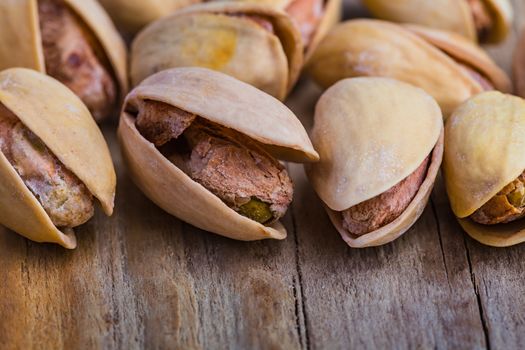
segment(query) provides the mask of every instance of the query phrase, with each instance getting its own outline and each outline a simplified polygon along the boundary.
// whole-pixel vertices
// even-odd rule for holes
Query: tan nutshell
[[[146,25],[181,8],[197,3],[201,2],[201,0],[150,0],[146,1],[142,0],[99,0],[101,4],[110,15],[120,29],[126,33],[133,34],[137,32]]]
[[[447,121],[445,131],[444,176],[452,210],[467,233],[482,243],[495,246],[507,246],[525,241],[525,233],[523,220],[491,225],[484,225],[473,221],[471,216],[509,184],[519,177],[525,169],[525,156],[522,151],[525,146],[525,101],[521,98],[496,92],[486,92],[472,98],[461,105]]]
[[[255,240],[268,238],[283,239],[286,235],[286,229],[278,222],[266,226],[237,213],[206,188],[192,179],[164,155],[138,131],[135,123],[137,107],[144,101],[158,101],[245,135],[262,147],[276,158],[301,162],[317,161],[319,157],[300,122],[291,111],[276,99],[245,83],[219,72],[203,68],[175,68],[158,73],[145,80],[128,94],[121,117],[118,133],[123,155],[131,176],[140,189],[153,201],[167,212],[199,228],[235,239],[244,240]]]
[[[344,78],[362,76],[381,76],[402,80],[423,89],[436,98],[446,118],[461,103],[470,97],[485,90],[494,88],[507,92],[511,90],[511,83],[506,75],[480,48],[458,35],[412,26],[402,26],[377,20],[358,19],[345,22],[337,26],[326,35],[311,58],[307,66],[307,71],[318,84],[325,88]]]
[[[0,42],[4,43],[0,47],[0,70],[13,67],[23,67],[33,69],[45,73],[46,71],[41,29],[39,25],[39,17],[38,0],[19,0],[15,1],[0,1]],[[108,15],[96,0],[63,0],[63,4],[79,18],[84,28],[96,41],[96,47],[100,47],[103,52],[95,52],[101,56],[102,64],[107,65],[110,72],[118,87],[118,94],[122,99],[127,92],[128,87],[127,76],[127,56],[125,44],[117,31]]]
[[[108,147],[101,133],[86,107],[70,90],[55,80],[38,72],[22,68],[13,68],[0,72],[0,103],[17,117],[23,125],[38,137],[60,162],[80,180],[94,197],[98,199],[105,213],[110,216],[113,211],[116,181],[116,177]],[[18,233],[37,242],[55,242],[67,248],[75,248],[76,242],[73,231],[67,228],[65,233],[58,230],[52,222],[40,203],[24,183],[4,154],[0,151],[0,193],[0,223]]]
[[[131,81],[134,86],[149,76],[164,69],[188,66],[197,66],[216,70],[225,73],[250,84],[280,99],[284,99],[297,80],[303,61],[303,49],[299,32],[285,13],[268,6],[246,2],[210,2],[189,7],[181,10],[152,24],[139,33],[132,44],[131,61]]]
[[[402,1],[380,0],[364,0],[365,4],[376,18],[402,23],[411,23],[433,28],[457,33],[472,41],[478,41],[494,43],[503,41],[509,33],[513,14],[512,7],[509,0],[410,0]]]
[[[518,40],[519,40],[515,50],[513,61],[513,75],[516,92],[521,97],[525,98],[525,30],[524,30]]]
[[[352,247],[362,247],[380,245],[392,241],[408,230],[421,214],[427,202],[435,180],[441,161],[443,149],[443,125],[441,112],[435,100],[422,90],[401,82],[390,79],[373,77],[345,79],[330,87],[321,97],[316,106],[314,125],[311,137],[314,145],[320,156],[319,163],[305,165],[309,180],[326,207],[331,220],[345,241]],[[415,171],[429,155],[430,159],[425,177],[419,189],[405,210],[393,221],[374,231],[358,236],[343,228],[341,212],[380,195],[402,181]]]

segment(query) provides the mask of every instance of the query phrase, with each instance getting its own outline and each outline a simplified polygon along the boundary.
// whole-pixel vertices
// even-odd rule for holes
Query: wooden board
[[[115,215],[108,219],[99,212],[94,219],[78,230],[79,248],[71,252],[57,246],[34,243],[0,228],[0,348],[13,349],[101,348],[106,349],[162,348],[301,349],[396,348],[523,348],[525,344],[525,296],[525,245],[502,249],[485,247],[465,236],[453,218],[440,180],[423,216],[409,232],[395,242],[381,247],[358,250],[347,247],[330,223],[317,198],[306,181],[301,165],[288,166],[295,181],[295,200],[284,221],[290,234],[285,241],[237,242],[198,230],[163,212],[140,193],[128,177],[121,161],[113,127],[105,126],[104,131],[112,150],[118,171],[118,191]],[[321,92],[312,84],[303,80],[288,102],[309,129],[312,121],[312,109]],[[490,52],[505,69],[509,70],[516,37],[515,32],[504,45],[491,48]],[[515,0],[516,30],[525,24],[525,1]],[[345,8],[347,18],[365,14],[356,1],[348,1]]]

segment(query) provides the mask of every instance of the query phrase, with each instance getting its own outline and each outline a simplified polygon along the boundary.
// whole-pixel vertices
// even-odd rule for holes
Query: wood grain
[[[108,219],[98,212],[94,219],[78,230],[79,248],[71,252],[57,246],[33,243],[5,229],[0,232],[0,349],[48,349],[69,348],[104,349],[177,348],[284,349],[411,348],[523,348],[525,344],[525,327],[523,287],[525,280],[525,245],[502,249],[482,246],[464,235],[452,216],[441,179],[437,183],[430,204],[417,224],[401,238],[386,246],[358,250],[347,247],[330,223],[317,197],[307,182],[301,165],[288,165],[295,182],[295,200],[284,221],[290,235],[285,241],[238,242],[204,232],[169,216],[143,196],[129,179],[121,162],[113,125],[103,127],[118,170],[116,213]],[[307,127],[311,128],[313,107],[321,91],[304,78],[287,102]],[[525,1],[515,0],[516,20],[514,33],[504,45],[488,48],[491,55],[508,71],[518,29],[525,26]],[[345,17],[367,15],[355,0],[345,3]]]

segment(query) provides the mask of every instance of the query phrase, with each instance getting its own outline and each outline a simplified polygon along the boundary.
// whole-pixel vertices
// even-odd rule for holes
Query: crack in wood
[[[296,269],[298,280],[294,279],[294,284],[293,288],[295,303],[295,308],[296,326],[301,344],[303,349],[310,349],[310,344],[308,330],[308,317],[306,311],[305,300],[305,296],[302,294],[303,282],[302,274],[299,262],[299,242],[297,232],[296,218],[295,217],[293,204],[292,203],[290,210],[292,222],[295,247],[295,257]],[[304,335],[303,332],[303,326],[304,328]]]
[[[478,309],[483,330],[485,338],[486,348],[490,350],[491,348],[490,339],[487,322],[482,303],[481,298],[477,284],[476,278],[475,274],[473,270],[470,252],[466,238],[464,238],[463,241],[466,252],[469,270],[474,291],[476,298]]]
[[[442,258],[448,285],[449,285],[449,290],[451,287],[449,277],[448,269],[446,261],[444,248],[442,238],[442,234],[438,216],[437,211],[437,209],[433,199],[431,197],[430,199],[430,205],[436,225],[440,247]]]

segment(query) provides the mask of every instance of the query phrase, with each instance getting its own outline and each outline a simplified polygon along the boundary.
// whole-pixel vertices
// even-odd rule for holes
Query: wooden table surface
[[[525,347],[525,244],[503,249],[482,246],[462,233],[449,208],[442,181],[438,181],[430,203],[416,225],[401,238],[385,246],[360,250],[349,248],[331,225],[318,199],[306,180],[301,165],[288,165],[295,184],[295,200],[284,220],[289,236],[285,241],[238,242],[199,230],[165,213],[141,194],[128,177],[122,163],[112,126],[105,126],[104,131],[110,144],[118,172],[116,211],[112,218],[105,218],[99,211],[94,219],[77,230],[78,248],[72,252],[55,245],[33,243],[5,229],[0,230],[0,348],[13,349],[101,348],[106,349],[165,348],[297,349],[398,348],[482,348],[505,349]],[[303,80],[289,100],[289,105],[310,129],[312,122],[312,109],[321,92],[311,83]],[[525,24],[525,0],[514,0],[516,19],[514,34],[503,45],[489,49],[500,65],[509,71],[518,28]],[[365,14],[356,1],[349,1],[345,7],[346,18]]]

